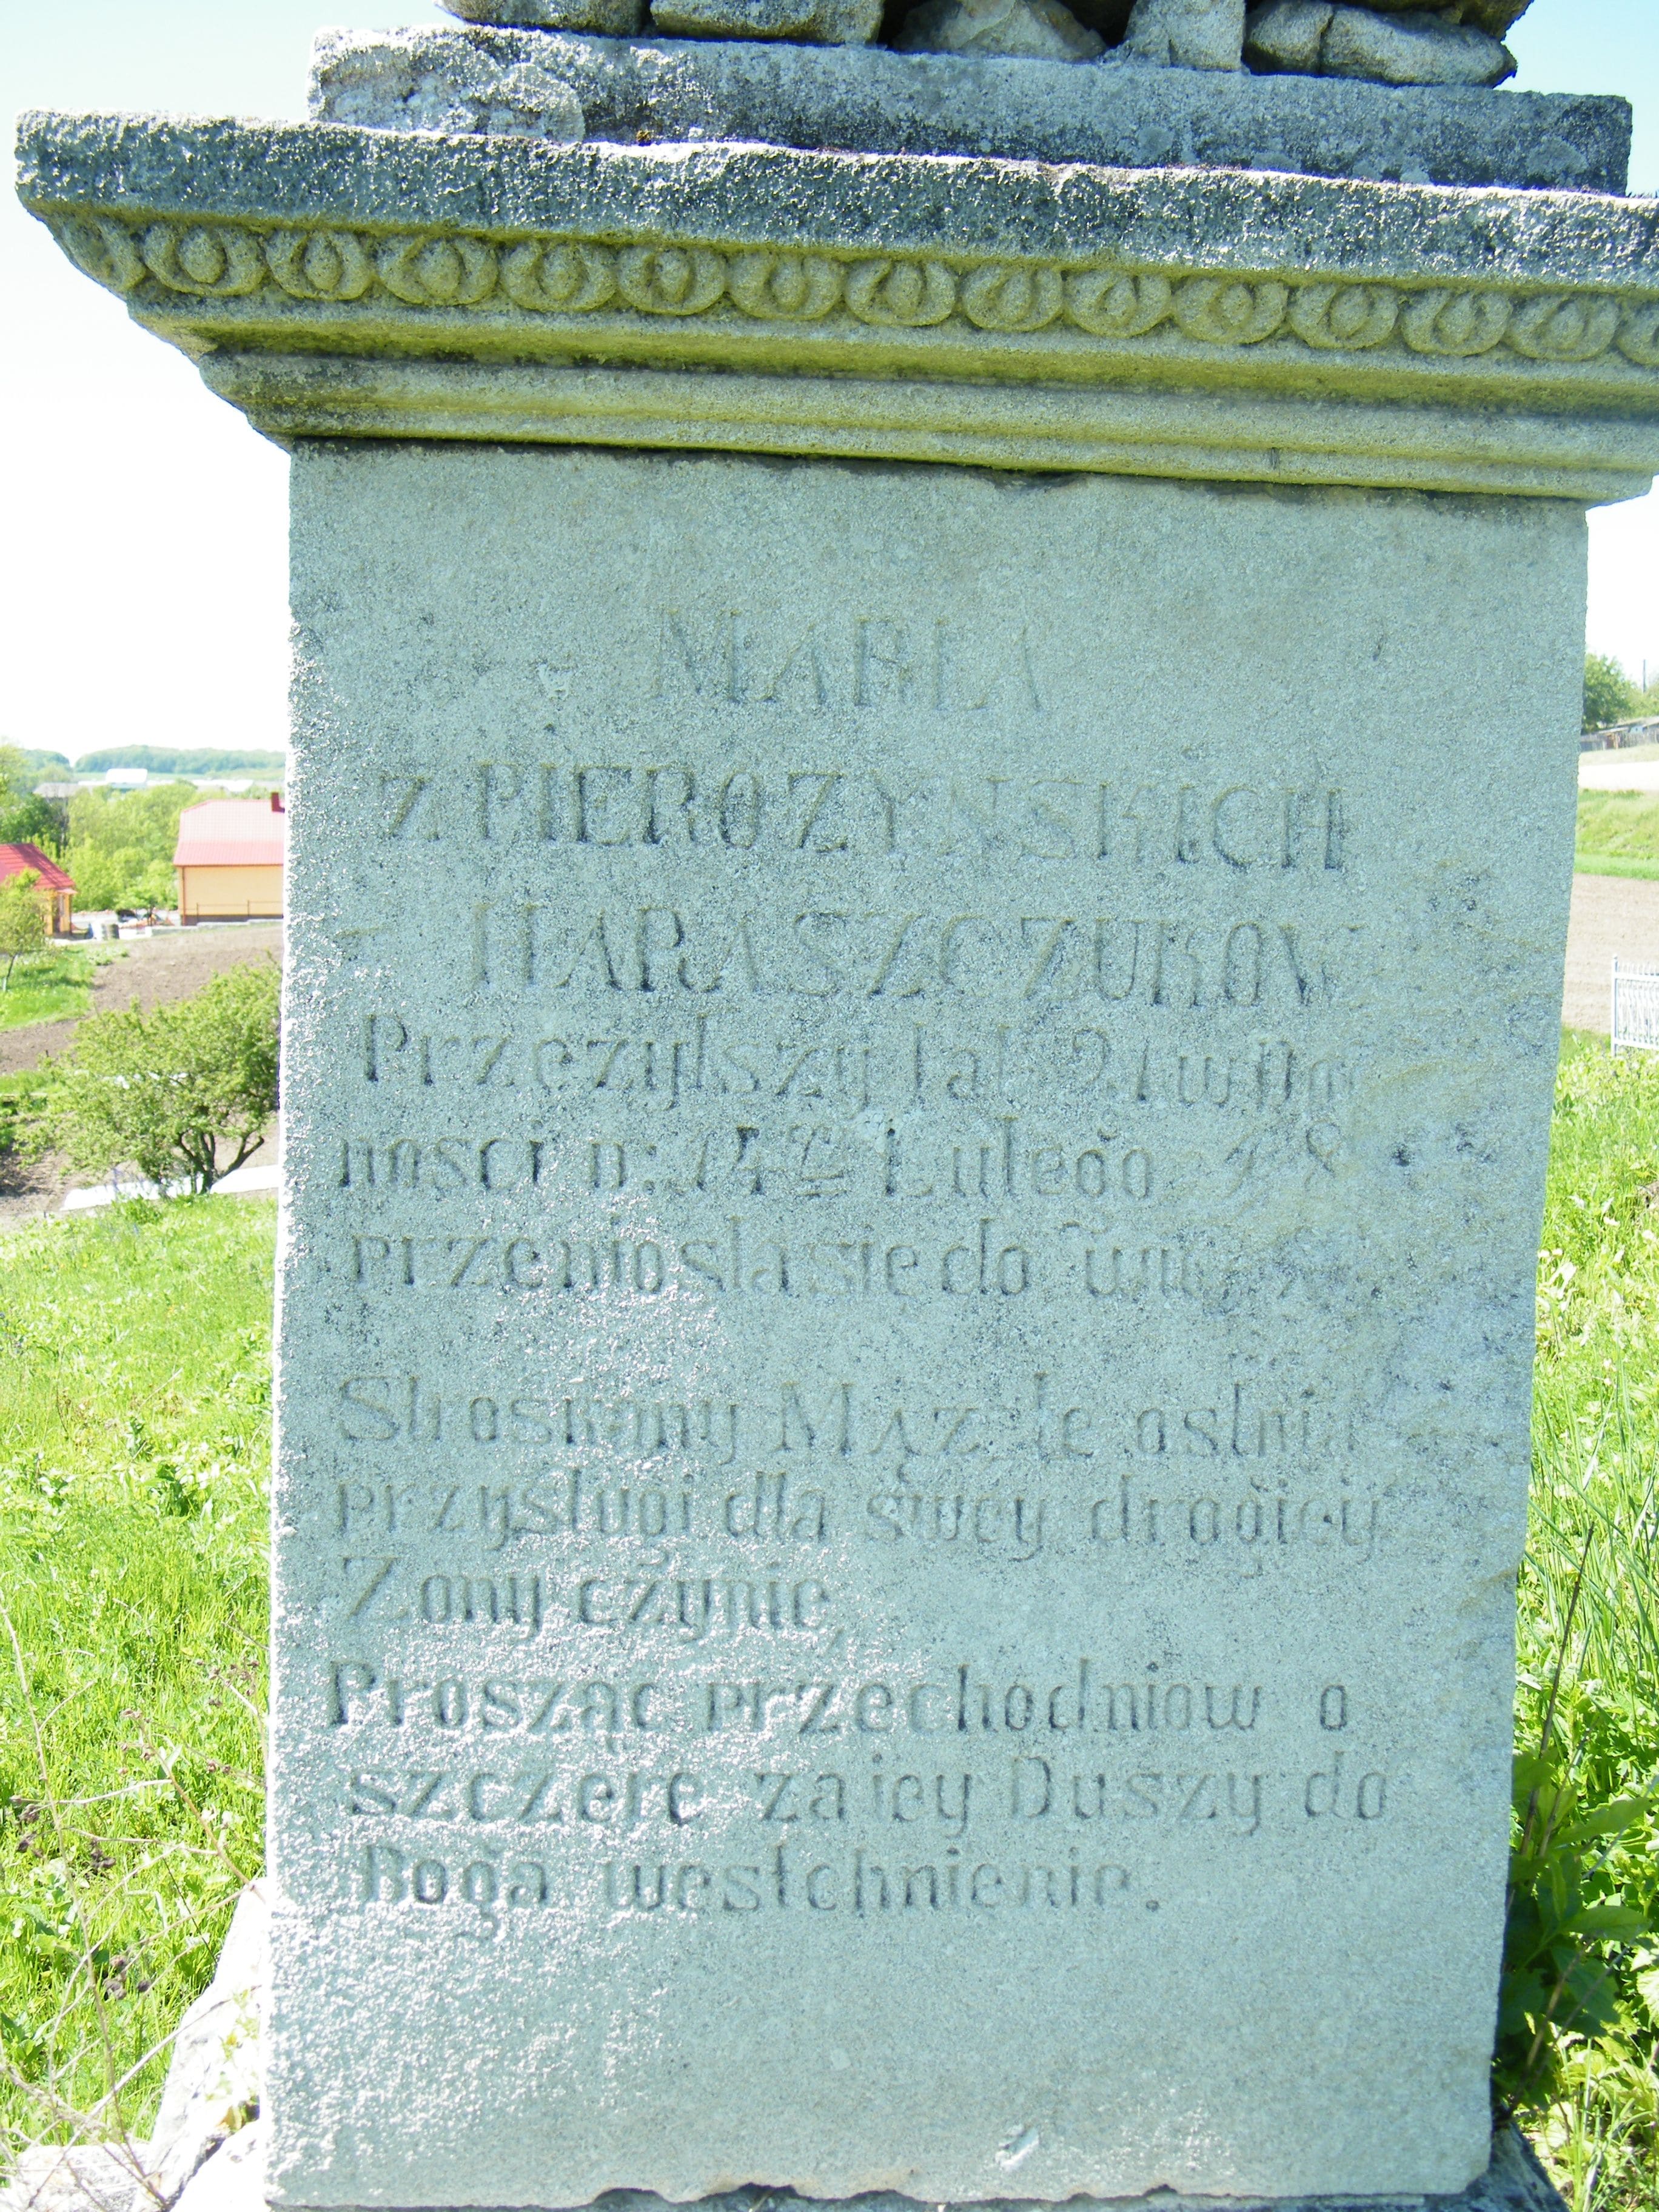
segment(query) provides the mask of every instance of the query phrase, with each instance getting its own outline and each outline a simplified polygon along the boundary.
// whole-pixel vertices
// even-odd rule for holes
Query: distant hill
[[[98,773],[112,769],[142,769],[154,775],[204,775],[234,772],[263,772],[280,776],[285,769],[285,755],[279,750],[196,748],[171,750],[136,744],[104,749],[82,756],[74,765],[81,775]]]
[[[68,775],[71,765],[66,757],[58,752],[19,747],[5,749],[15,751],[28,777],[49,780],[55,775]]]

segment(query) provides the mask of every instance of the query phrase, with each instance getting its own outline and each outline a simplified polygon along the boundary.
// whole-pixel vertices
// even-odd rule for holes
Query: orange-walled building
[[[185,925],[198,921],[280,917],[283,912],[287,819],[279,793],[267,800],[210,800],[188,808],[180,815],[175,856],[180,920]]]

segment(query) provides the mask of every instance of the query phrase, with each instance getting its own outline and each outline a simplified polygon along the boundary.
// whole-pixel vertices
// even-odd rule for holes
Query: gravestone
[[[1514,1578],[1524,1531],[1533,1285],[1571,866],[1587,504],[1645,489],[1659,453],[1659,213],[1608,196],[732,145],[569,143],[568,84],[543,137],[494,117],[432,130],[58,118],[25,123],[23,195],[74,258],[294,455],[295,711],[276,1526],[269,2193],[291,2206],[574,2205],[618,2188],[679,2200],[748,2187],[945,2201],[1454,2195],[1483,2175],[1506,1849]],[[475,33],[469,66],[524,62]]]

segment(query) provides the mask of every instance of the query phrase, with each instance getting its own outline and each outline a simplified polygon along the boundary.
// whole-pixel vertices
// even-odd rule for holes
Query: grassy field
[[[13,2148],[45,2136],[143,2129],[160,2089],[167,2034],[208,1976],[237,1887],[259,1866],[271,1206],[205,1200],[44,1224],[0,1243],[0,2136]],[[1547,2153],[1575,2212],[1659,2212],[1659,1585],[1655,1550],[1659,1510],[1659,1060],[1613,1060],[1595,1039],[1568,1038],[1559,1079],[1540,1282],[1532,1537],[1521,1580],[1516,1872],[1498,2081]]]
[[[1659,861],[1638,858],[1624,858],[1581,851],[1575,856],[1575,872],[1583,874],[1604,875],[1641,880],[1659,880]]]
[[[1659,795],[1636,792],[1580,790],[1577,804],[1577,847],[1580,854],[1593,854],[1608,858],[1659,862]]]
[[[210,1200],[125,1207],[79,1222],[47,1222],[0,1243],[0,2130],[9,2145],[89,2124],[99,2134],[142,2127],[161,2088],[167,2037],[207,1978],[238,1888],[260,1865],[270,1316],[275,1209],[268,1203]]]
[[[1500,2076],[1521,2090],[1574,2212],[1652,2212],[1659,2204],[1659,1824],[1654,1792],[1659,1772],[1659,1060],[1637,1054],[1614,1060],[1597,1039],[1567,1038],[1558,1088],[1540,1275],[1532,1518],[1519,1604],[1521,1688],[1517,1713],[1517,1863]]]
[[[1652,880],[1659,879],[1659,794],[1581,790],[1578,799],[1575,867],[1579,872]]]
[[[66,946],[56,948],[40,958],[16,964],[9,989],[0,990],[0,1030],[40,1022],[79,1017],[89,1010],[95,963],[94,955],[86,949]]]

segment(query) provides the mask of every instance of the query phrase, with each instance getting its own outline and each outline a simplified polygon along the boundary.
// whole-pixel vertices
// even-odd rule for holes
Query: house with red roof
[[[280,793],[272,793],[268,800],[210,800],[186,808],[180,816],[173,865],[177,872],[180,921],[185,924],[203,921],[279,917],[283,914],[287,819]]]
[[[74,880],[54,861],[31,842],[0,844],[0,884],[23,873],[32,873],[39,879],[37,887],[42,900],[49,905],[49,927],[53,935],[67,935],[71,932]]]

